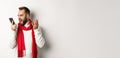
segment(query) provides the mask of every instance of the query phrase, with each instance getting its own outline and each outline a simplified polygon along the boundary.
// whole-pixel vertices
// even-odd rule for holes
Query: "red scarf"
[[[32,36],[32,58],[37,58],[37,48],[35,40],[34,29],[33,28],[32,21],[30,19],[29,26],[28,27],[22,26],[19,22],[18,25],[18,29],[17,36],[18,50],[18,57],[22,57],[25,56],[25,51],[26,51],[25,47],[24,38],[23,30],[27,31],[28,30],[32,30],[32,34],[31,32]]]

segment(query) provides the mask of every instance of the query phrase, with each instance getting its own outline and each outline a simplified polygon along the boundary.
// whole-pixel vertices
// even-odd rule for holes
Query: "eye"
[[[24,16],[22,14],[19,16]]]

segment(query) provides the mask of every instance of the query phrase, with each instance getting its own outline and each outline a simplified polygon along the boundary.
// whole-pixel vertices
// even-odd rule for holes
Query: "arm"
[[[10,48],[12,48],[12,49],[16,47],[17,43],[16,39],[17,27],[16,25],[12,25],[11,28],[11,33],[9,42],[10,44]]]
[[[36,43],[39,48],[42,48],[43,47],[45,43],[45,39],[43,38],[42,33],[40,27],[36,28],[38,29],[34,29],[35,35]]]

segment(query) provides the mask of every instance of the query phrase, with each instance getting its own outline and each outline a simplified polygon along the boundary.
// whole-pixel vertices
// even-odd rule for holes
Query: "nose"
[[[21,19],[19,15],[18,16],[19,21]]]
[[[19,14],[18,17],[19,18],[20,18]]]

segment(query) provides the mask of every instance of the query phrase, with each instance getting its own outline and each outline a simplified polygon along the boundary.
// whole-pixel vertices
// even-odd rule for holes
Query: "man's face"
[[[18,15],[19,22],[21,25],[25,25],[28,20],[27,17],[27,15],[24,9],[23,10],[19,10]]]

